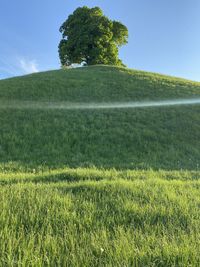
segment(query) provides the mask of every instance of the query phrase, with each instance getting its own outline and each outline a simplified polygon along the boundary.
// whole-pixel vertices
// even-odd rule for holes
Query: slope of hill
[[[3,170],[21,168],[25,170],[47,168],[91,166],[122,169],[126,168],[133,169],[137,168],[142,169],[191,169],[195,170],[199,168],[200,152],[200,109],[200,105],[135,109],[114,110],[67,110],[7,109],[3,104],[7,102],[16,104],[34,102],[56,102],[63,101],[79,103],[90,103],[155,100],[179,99],[194,98],[200,97],[200,84],[186,80],[155,74],[115,67],[99,66],[92,67],[53,71],[29,75],[0,81],[0,165]]]
[[[190,81],[178,78],[140,71],[133,70],[125,68],[106,66],[91,66],[86,68],[68,69],[44,72],[3,80],[0,81],[0,99],[21,100],[59,101],[84,102],[105,102],[126,101],[153,100],[194,97],[200,96],[200,83]]]

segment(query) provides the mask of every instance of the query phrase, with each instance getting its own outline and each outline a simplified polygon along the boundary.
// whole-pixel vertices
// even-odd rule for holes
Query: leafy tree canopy
[[[118,53],[119,47],[127,43],[128,35],[128,30],[126,26],[121,23],[117,21],[113,21],[108,18],[104,15],[102,11],[99,7],[89,8],[85,6],[84,7],[80,7],[75,10],[62,25],[60,28],[60,32],[62,33],[62,39],[59,45],[59,55],[61,62],[62,66],[68,66],[74,63],[82,63],[84,62],[88,65],[100,64],[113,65],[123,65],[122,61],[118,57]]]

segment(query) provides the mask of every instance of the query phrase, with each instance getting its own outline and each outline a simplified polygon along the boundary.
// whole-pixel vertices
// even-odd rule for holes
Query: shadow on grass
[[[0,172],[0,186],[6,185],[21,184],[31,183],[36,184],[65,183],[76,183],[84,181],[93,181],[95,182],[104,180],[111,181],[117,180],[121,179],[129,181],[140,180],[150,180],[159,179],[169,181],[177,180],[182,181],[198,181],[200,178],[200,171],[168,171],[160,170],[156,171],[152,170],[121,170],[121,171],[114,169],[99,169],[92,167],[94,168],[80,168],[74,169],[70,168],[51,170],[44,172],[35,173],[25,172],[10,172],[6,173],[4,172]]]

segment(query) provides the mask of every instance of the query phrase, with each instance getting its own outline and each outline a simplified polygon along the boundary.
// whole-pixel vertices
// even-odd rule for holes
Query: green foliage
[[[102,10],[98,7],[92,8],[84,7],[76,9],[73,14],[69,16],[67,20],[64,22],[60,28],[60,32],[62,33],[62,39],[59,45],[59,53],[61,64],[67,66],[73,63],[80,63],[84,62],[88,65],[100,64],[115,65],[123,65],[120,59],[118,59],[118,48],[123,45],[127,43],[128,31],[126,27],[121,23],[116,21],[112,21],[105,16],[104,17]]]

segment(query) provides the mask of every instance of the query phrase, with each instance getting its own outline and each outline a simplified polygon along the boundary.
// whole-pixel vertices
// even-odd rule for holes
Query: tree
[[[80,7],[75,10],[72,15],[70,15],[60,28],[60,32],[62,33],[62,39],[59,45],[59,55],[62,66],[69,66],[74,63],[84,63],[88,65],[100,64],[113,65],[123,65],[122,61],[118,57],[119,47],[127,43],[128,35],[128,28],[121,23],[117,21],[113,21],[108,18],[104,15],[102,11],[99,7],[89,8],[85,6],[84,7]]]

